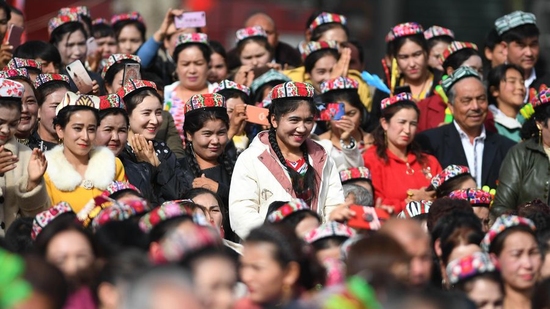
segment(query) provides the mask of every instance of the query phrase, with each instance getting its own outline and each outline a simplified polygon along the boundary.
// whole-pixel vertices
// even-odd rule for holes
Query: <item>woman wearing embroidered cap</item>
[[[145,42],[146,27],[142,16],[137,12],[130,12],[114,15],[111,19],[111,24],[115,32],[118,46],[118,52],[126,54],[135,54],[143,43]]]
[[[241,65],[246,66],[248,70],[268,65],[272,61],[273,55],[273,50],[267,39],[267,34],[264,29],[258,26],[257,26],[240,29],[236,32],[237,52]]]
[[[377,205],[379,204],[391,213],[398,214],[409,201],[433,200],[435,192],[425,190],[433,176],[441,171],[441,167],[435,157],[422,153],[418,145],[414,140],[419,113],[410,93],[402,93],[396,96],[382,100],[382,115],[380,123],[373,133],[374,137],[374,146],[368,149],[363,155],[365,166],[371,170]]]
[[[0,79],[0,236],[3,236],[8,228],[18,215],[32,216],[49,207],[50,203],[44,183],[43,178],[47,163],[41,151],[37,149],[31,151],[28,147],[18,143],[14,136],[18,124],[20,120],[21,106],[21,101],[24,91],[24,87],[21,83],[5,79]]]
[[[185,136],[183,130],[184,118],[184,105],[193,95],[213,92],[214,86],[208,82],[208,67],[210,60],[211,50],[208,43],[208,35],[201,33],[185,33],[179,35],[174,52],[172,56],[176,65],[176,73],[178,81],[170,85],[166,86],[164,93],[164,109],[170,112],[174,118],[174,122],[181,138],[185,141]]]
[[[517,216],[505,215],[498,217],[489,231],[485,236],[481,244],[483,249],[497,259],[500,267],[505,293],[504,304],[504,308],[531,308],[531,300],[538,279],[540,275],[540,271],[542,264],[542,258],[537,241],[535,233],[535,225],[531,220]]]
[[[306,83],[288,82],[277,86],[271,92],[272,102],[269,108],[269,118],[271,129],[258,134],[250,147],[239,156],[233,172],[232,183],[229,194],[229,211],[232,228],[241,238],[245,237],[252,228],[259,225],[264,221],[269,205],[274,201],[288,200],[292,197],[304,199],[326,222],[334,209],[344,201],[342,189],[338,173],[333,162],[322,147],[308,138],[314,123],[314,117],[317,111],[312,99],[315,90],[312,85]]]
[[[63,201],[68,202],[76,213],[80,211],[89,200],[100,194],[114,181],[125,181],[125,175],[124,168],[121,163],[107,147],[94,147],[94,142],[99,121],[98,110],[100,99],[93,96],[78,95],[68,91],[56,110],[56,117],[54,121],[55,129],[62,144],[45,153],[48,162],[48,166],[45,176],[46,187],[53,205]]]
[[[547,203],[549,202],[550,179],[550,96],[550,90],[544,90],[522,109],[522,115],[528,119],[522,127],[521,135],[524,141],[511,148],[504,160],[500,169],[498,190],[491,211],[495,216],[517,208],[520,204],[531,201],[537,198]]]
[[[119,156],[127,172],[128,180],[141,191],[146,199],[150,201],[152,205],[158,205],[166,201],[179,199],[185,191],[191,188],[191,183],[186,182],[186,177],[174,154],[165,143],[155,141],[155,137],[163,120],[161,115],[162,107],[161,98],[157,91],[156,86],[153,82],[142,80],[130,80],[120,89],[118,93],[126,107],[129,120],[128,142],[123,145],[123,149]]]
[[[434,25],[424,31],[424,36],[427,42],[429,59],[428,64],[431,68],[436,69],[443,71],[443,68],[439,60],[440,55],[446,50],[449,45],[454,39],[454,32],[451,30],[440,26]]]
[[[125,65],[129,63],[134,63],[141,64],[141,59],[137,56],[129,54],[113,54],[106,59],[106,63],[102,70],[101,75],[105,82],[107,93],[111,94],[115,94],[124,86],[123,83],[124,73],[125,69]]]

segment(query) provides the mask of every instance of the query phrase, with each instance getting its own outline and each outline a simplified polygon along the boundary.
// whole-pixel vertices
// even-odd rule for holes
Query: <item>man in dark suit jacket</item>
[[[451,164],[468,166],[479,187],[486,185],[492,188],[496,188],[500,167],[502,162],[510,148],[515,145],[513,141],[496,133],[485,130],[484,124],[488,111],[488,106],[486,90],[477,73],[468,67],[462,67],[457,70],[446,80],[442,82],[442,86],[447,94],[454,119],[452,123],[425,131],[417,135],[416,140],[426,152],[436,157],[443,168]]]

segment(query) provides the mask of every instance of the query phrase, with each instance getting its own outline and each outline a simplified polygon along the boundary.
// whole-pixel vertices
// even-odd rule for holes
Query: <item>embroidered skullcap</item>
[[[184,114],[194,111],[199,110],[203,110],[207,108],[226,108],[225,100],[223,96],[217,93],[212,93],[208,94],[200,94],[194,95],[185,103],[184,108]]]
[[[452,261],[448,264],[446,269],[450,284],[453,285],[465,280],[487,273],[496,272],[497,268],[494,261],[487,253],[481,252],[474,252],[472,254]]]
[[[80,16],[86,17],[91,19],[91,14],[89,8],[85,6],[78,6],[74,7],[68,7],[62,8],[58,11],[58,15],[76,14]]]
[[[399,218],[406,219],[412,218],[423,214],[428,214],[432,203],[431,201],[422,200],[420,201],[412,201],[407,204],[403,210],[399,213],[397,217]]]
[[[67,84],[68,87],[70,84],[69,78],[67,75],[61,74],[39,74],[36,79],[34,83],[35,90],[36,89],[38,89],[42,86],[48,83],[53,82],[63,82]]]
[[[114,194],[121,191],[130,190],[137,192],[137,193],[141,194],[140,190],[136,187],[128,182],[120,181],[115,181],[110,184],[107,187],[102,193],[103,196],[105,196],[109,197]]]
[[[29,81],[30,83],[30,77],[28,73],[27,69],[21,68],[23,69],[5,69],[1,71],[0,72],[0,78],[4,79],[8,79],[23,78]]]
[[[482,206],[489,207],[493,199],[492,195],[490,193],[478,188],[472,188],[468,189],[456,190],[449,194],[449,198],[454,199],[460,199],[468,201],[472,206]]]
[[[371,174],[370,170],[366,167],[351,167],[353,168],[348,168],[344,170],[340,171],[340,177],[341,181],[343,184],[349,181],[358,180],[371,180]]]
[[[126,110],[127,108],[124,102],[120,97],[118,94],[108,94],[110,95],[101,96],[99,97],[100,101],[100,103],[99,110],[103,110],[113,108],[120,108]]]
[[[316,28],[320,26],[320,25],[332,23],[337,23],[345,26],[347,23],[347,18],[343,15],[336,14],[327,12],[322,12],[321,14],[316,17],[310,25],[309,28],[312,31]]]
[[[444,183],[456,177],[464,174],[468,174],[470,173],[469,168],[465,166],[455,165],[449,165],[443,170],[438,174],[433,177],[430,182],[433,189],[437,189]]]
[[[256,93],[262,86],[268,83],[275,81],[279,81],[282,83],[292,81],[289,77],[278,71],[273,69],[270,69],[265,73],[258,77],[253,80],[250,87],[252,93]]]
[[[523,25],[530,24],[536,25],[536,18],[534,14],[526,12],[520,11],[515,11],[515,12],[505,15],[499,18],[495,22],[495,28],[499,36],[512,29]]]
[[[265,30],[262,27],[258,26],[253,26],[251,27],[243,28],[236,31],[236,42],[237,44],[242,41],[249,38],[256,37],[263,38],[267,39],[267,34]]]
[[[382,100],[381,105],[381,109],[383,110],[392,105],[401,102],[412,102],[413,98],[411,93],[406,93],[404,92]]]
[[[225,90],[237,90],[241,92],[242,92],[248,96],[250,95],[250,90],[251,89],[246,86],[242,85],[230,80],[227,79],[220,81],[213,91],[214,92],[218,93]]]
[[[357,90],[359,86],[359,84],[356,80],[346,77],[336,77],[338,78],[331,79],[322,83],[320,86],[321,93],[326,93],[330,91],[341,90],[349,90],[347,89]]]
[[[61,202],[44,211],[37,214],[33,220],[33,224],[31,233],[31,237],[34,241],[36,238],[45,227],[55,219],[61,215],[65,213],[70,213],[75,214],[71,207],[67,202]]]
[[[268,216],[267,221],[273,223],[279,222],[283,220],[292,214],[295,213],[306,210],[310,210],[309,206],[306,202],[301,199],[292,199],[292,200],[281,206],[273,212]]]
[[[302,45],[300,45],[300,52],[304,60],[309,56],[314,53],[318,51],[329,49],[333,50],[338,51],[338,43],[335,41],[312,41],[305,43]]]
[[[544,89],[536,95],[535,95],[531,101],[531,104],[533,108],[535,108],[541,106],[550,102],[550,90],[548,89]]]
[[[111,21],[111,25],[114,25],[119,22],[129,20],[136,21],[144,25],[145,25],[145,23],[143,17],[139,13],[134,11],[134,12],[125,13],[114,15],[112,16]]]
[[[110,27],[110,23],[107,19],[103,18],[97,18],[92,21],[92,26],[101,25],[99,24],[109,25]]]
[[[86,229],[90,225],[92,221],[100,212],[102,210],[118,203],[115,200],[103,195],[98,195],[90,200],[77,214],[77,218]]]
[[[408,22],[406,23],[402,23],[397,25],[393,27],[386,37],[386,42],[390,42],[398,38],[408,36],[420,34],[423,34],[424,31],[422,26],[418,23],[414,22]]]
[[[24,93],[25,89],[24,90],[24,85],[16,81],[11,80],[3,78],[0,78],[0,98],[6,98],[21,99]]]
[[[183,33],[178,35],[175,47],[177,48],[178,46],[186,44],[202,44],[208,46],[209,46],[208,38],[207,34],[201,33]]]
[[[315,91],[314,87],[311,84],[303,82],[294,82],[286,82],[282,84],[276,85],[271,91],[271,96],[272,100],[288,98],[313,98]]]
[[[56,108],[56,116],[64,107],[71,106],[87,106],[99,110],[100,105],[100,101],[99,97],[92,95],[79,95],[70,91],[68,91],[62,100]]]
[[[48,33],[51,35],[53,32],[55,30],[59,27],[67,23],[76,22],[80,22],[80,18],[78,14],[74,13],[67,13],[69,14],[59,15],[54,17],[49,20],[48,27]]]
[[[186,216],[193,218],[193,212],[191,208],[187,205],[181,201],[168,201],[150,211],[150,212],[144,215],[139,221],[139,226],[142,231],[148,233],[156,226],[162,222],[174,218]],[[194,203],[190,200],[185,200],[189,203]]]
[[[478,78],[476,79],[481,80],[479,73],[475,70],[467,66],[461,66],[451,74],[448,78],[444,79],[441,81],[441,85],[445,93],[448,94],[453,85],[464,78],[473,77]]]
[[[356,234],[347,226],[343,224],[333,221],[329,222],[325,223],[313,230],[308,233],[304,236],[304,240],[308,243],[312,244],[313,243],[326,238],[337,237],[350,238]]]
[[[41,71],[42,69],[42,64],[33,59],[26,59],[17,57],[13,57],[8,63],[4,69],[4,70],[15,69],[36,69]]]
[[[110,222],[121,222],[146,212],[149,210],[148,202],[143,199],[135,199],[137,200],[126,201],[123,203],[118,202],[108,207],[101,210],[92,220],[92,227],[94,232],[103,226]]]
[[[493,241],[498,235],[506,230],[506,229],[518,226],[525,226],[529,227],[533,231],[537,230],[534,223],[529,219],[513,215],[502,215],[496,219],[494,223],[486,234],[481,243],[482,249],[487,252],[490,252],[491,245]]]
[[[388,212],[382,209],[369,206],[361,206],[353,210],[356,212],[355,216],[359,220],[349,220],[346,225],[355,229],[362,229],[375,231],[380,229],[384,222],[390,219],[390,216]]]
[[[185,230],[177,229],[169,232],[165,238],[160,243],[159,250],[153,255],[152,259],[155,265],[181,261],[186,257],[195,252],[197,252],[206,248],[223,248],[223,242],[218,232],[209,226],[194,225]]]
[[[455,36],[453,31],[447,28],[446,28],[439,26],[435,25],[431,27],[430,27],[424,31],[424,36],[426,40],[428,40],[439,37],[447,36],[454,40]]]
[[[154,82],[145,80],[135,80],[129,79],[125,84],[117,93],[119,97],[123,99],[134,92],[143,89],[152,89],[156,91],[157,89],[156,85]]]
[[[478,49],[477,45],[473,43],[469,42],[453,41],[447,48],[439,57],[439,62],[442,64],[452,55],[457,52],[464,49],[473,49],[477,51]]]
[[[106,63],[102,70],[101,74],[102,78],[105,78],[105,75],[114,64],[119,63],[125,60],[129,62],[132,62],[141,63],[141,61],[140,57],[136,55],[126,54],[113,54],[107,58]]]

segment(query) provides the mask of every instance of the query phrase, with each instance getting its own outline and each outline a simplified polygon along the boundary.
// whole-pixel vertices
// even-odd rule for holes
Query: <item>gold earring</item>
[[[58,142],[61,146],[63,143],[63,139],[61,138],[59,138]]]

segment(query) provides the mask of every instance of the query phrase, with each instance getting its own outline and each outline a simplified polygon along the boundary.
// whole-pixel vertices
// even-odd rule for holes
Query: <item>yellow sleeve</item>
[[[122,163],[119,158],[115,158],[116,162],[116,170],[115,181],[122,181],[127,182],[127,179],[125,173],[124,167]]]
[[[367,83],[362,79],[361,74],[359,71],[353,70],[349,70],[348,75],[349,78],[356,80],[359,84],[358,93],[363,104],[367,109],[370,113],[372,106],[372,96],[370,92],[370,89]]]
[[[297,82],[310,82],[305,79],[305,67],[303,66],[300,67],[288,70],[284,70],[283,73],[284,74],[289,77],[292,81]]]

